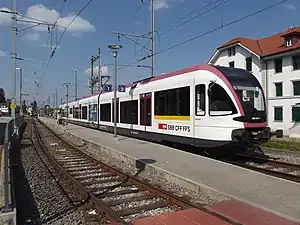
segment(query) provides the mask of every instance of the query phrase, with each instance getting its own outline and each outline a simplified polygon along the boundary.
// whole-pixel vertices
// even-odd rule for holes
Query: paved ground
[[[66,126],[60,126],[61,129],[89,142],[109,148],[111,152],[117,156],[118,154],[124,157],[131,157],[136,159],[153,160],[151,166],[157,170],[163,170],[177,176],[179,180],[187,180],[195,185],[209,187],[213,189],[242,201],[264,208],[277,214],[296,219],[300,221],[300,185],[296,183],[261,174],[231,165],[192,154],[180,151],[167,147],[143,141],[120,136],[118,140],[113,139],[111,134],[110,134],[70,124]],[[47,118],[41,118],[42,121],[57,126],[55,120]],[[263,219],[263,217],[259,216],[257,217]]]

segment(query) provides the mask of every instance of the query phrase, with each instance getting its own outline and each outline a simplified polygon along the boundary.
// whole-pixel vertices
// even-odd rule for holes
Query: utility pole
[[[119,32],[115,32],[113,31],[112,33],[117,35],[118,39],[119,42],[120,40],[120,35],[121,35],[129,40],[142,47],[148,50],[150,53],[148,56],[141,58],[140,61],[150,58],[151,58],[151,66],[139,65],[138,67],[150,68],[152,70],[150,71],[151,75],[149,76],[153,77],[154,75],[154,66],[155,46],[155,15],[154,4],[154,0],[149,0],[150,4],[150,18],[149,20],[150,24],[150,28],[148,33],[140,35],[125,33]],[[146,39],[151,40],[151,46],[146,46],[138,41],[133,39],[132,37],[138,38],[142,38]],[[142,0],[141,1],[144,5],[144,1]]]
[[[56,100],[55,97],[56,93],[53,93],[53,108],[55,108],[55,104]]]
[[[57,110],[58,106],[58,90],[56,87],[56,92],[55,95],[56,95],[55,102],[55,106]]]
[[[114,138],[118,137],[117,136],[117,88],[118,90],[117,81],[117,60],[118,50],[122,48],[122,46],[117,44],[112,44],[107,47],[113,50],[114,60]]]
[[[11,55],[12,63],[12,87],[11,102],[13,106],[11,109],[11,116],[14,122],[14,131],[16,134],[16,125],[15,116],[16,96],[16,66],[17,54],[16,50],[17,46],[17,13],[17,4],[16,0],[12,0],[12,51]]]
[[[154,12],[154,0],[151,0],[151,52],[150,50],[151,56],[151,75],[153,78],[154,74],[154,37],[155,39],[154,32],[155,23]]]
[[[20,102],[20,108],[21,110],[22,102],[22,94],[23,90],[22,92],[23,86],[22,81],[23,83],[22,74],[22,68],[19,68],[19,72],[20,70],[19,75],[20,77],[19,78],[20,86],[19,91],[20,92],[19,95],[20,100],[19,98]]]
[[[98,52],[96,56],[92,56],[91,59],[91,75],[90,82],[91,94],[95,93],[94,92],[94,88],[98,81],[99,83],[99,87],[98,89],[100,92],[101,88],[101,71],[100,73],[101,67],[101,52],[100,48],[98,48]],[[97,59],[99,60],[99,64],[98,75],[97,77],[94,77],[93,68],[94,70],[93,66],[94,68],[94,63]]]
[[[66,101],[67,107],[66,105],[67,113],[67,125],[68,123],[69,112],[68,99],[68,88],[70,84],[71,83],[67,82],[62,85],[65,85],[67,90],[66,95]]]
[[[77,101],[78,95],[78,81],[77,74],[77,70],[74,71],[75,81],[75,101]]]
[[[102,49],[98,48],[98,57],[97,55],[99,62],[98,73],[98,77],[99,85],[98,89],[99,93],[101,91],[102,83],[102,79],[101,74],[102,76],[101,63],[101,50]]]
[[[94,59],[93,55],[91,58],[91,75],[90,82],[91,94],[93,94],[94,85],[93,81],[94,83],[93,69]]]

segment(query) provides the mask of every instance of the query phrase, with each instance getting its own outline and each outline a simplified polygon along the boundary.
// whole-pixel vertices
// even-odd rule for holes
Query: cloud
[[[27,9],[26,16],[45,21],[52,24],[57,20],[57,26],[63,26],[59,28],[61,29],[65,29],[62,27],[67,27],[67,26],[74,18],[76,14],[75,13],[71,13],[64,17],[60,17],[62,16],[54,9],[49,9],[44,6],[44,5],[40,4],[39,5],[35,5],[31,6]],[[78,16],[68,28],[67,31],[74,32],[92,32],[96,30],[95,26],[93,25],[88,21],[79,16]],[[47,31],[46,26],[38,26],[34,29],[41,31]]]
[[[178,2],[182,2],[185,0],[154,0],[154,10],[156,11],[162,9],[166,9],[170,8],[173,3]],[[150,6],[149,7],[150,9]]]
[[[165,9],[169,8],[169,4],[170,0],[155,0],[154,3],[154,10]]]
[[[11,17],[12,15],[8,13],[0,13],[0,25],[10,25],[11,23]],[[0,10],[2,10],[10,12],[11,10],[7,8],[3,7],[1,7]]]
[[[4,57],[8,54],[7,53],[1,50],[0,51],[0,57]]]
[[[60,49],[60,47],[58,44],[57,48],[56,45],[52,45],[52,46],[49,44],[44,44],[46,43],[40,45],[41,47],[54,49],[56,47],[56,49]]]
[[[99,71],[102,71],[102,75],[108,75],[110,73],[109,70],[108,66],[107,65],[103,65],[102,67],[101,65],[101,70]],[[93,71],[94,75],[97,75],[99,70],[99,67],[97,66],[93,68]],[[91,73],[91,68],[88,69],[87,70],[86,68],[85,73],[90,75]]]
[[[54,9],[49,9],[45,7],[45,6],[41,4],[36,4],[38,5],[33,5],[28,8],[24,16],[18,16],[18,19],[25,20],[31,22],[39,22],[38,20],[48,23],[53,24],[57,19],[57,25],[58,29],[63,30],[74,18],[76,14],[75,13],[71,13],[63,17]],[[78,16],[67,29],[68,32],[78,33],[87,32],[93,32],[96,30],[95,26],[88,21],[79,16]],[[0,25],[11,25],[11,14],[5,13],[0,13]],[[48,32],[47,25],[40,25],[32,28],[35,32],[40,31]],[[29,39],[35,40],[36,40],[38,34],[33,34],[35,35],[31,35]],[[29,23],[21,22],[19,23],[23,25],[28,27]],[[3,7],[0,10],[11,11],[7,8]],[[32,39],[32,37],[36,37],[34,38]]]
[[[40,37],[39,33],[35,32],[27,32],[23,37],[24,40],[33,41],[38,41]]]
[[[290,4],[286,4],[282,6],[288,10],[292,11],[297,10],[297,7],[294,5]]]

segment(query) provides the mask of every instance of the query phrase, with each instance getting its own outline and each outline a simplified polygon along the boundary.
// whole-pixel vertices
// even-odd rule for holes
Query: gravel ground
[[[228,197],[221,194],[215,193],[207,193],[199,187],[199,191],[196,191],[189,189],[184,188],[178,185],[163,178],[155,176],[142,170],[136,168],[136,167],[129,164],[123,161],[117,159],[108,154],[104,154],[104,153],[98,150],[92,149],[86,146],[80,141],[75,142],[71,141],[73,143],[78,146],[85,152],[103,162],[111,166],[119,169],[128,174],[134,175],[139,178],[144,180],[178,196],[189,200],[199,205],[204,206],[213,204],[223,200],[229,199]],[[64,134],[60,135],[69,141],[70,139]],[[148,212],[150,216],[152,213],[155,214],[156,212]],[[172,209],[164,209],[168,211]],[[62,133],[61,131],[57,133]]]
[[[271,157],[277,158],[276,159],[276,160],[288,162],[289,163],[300,164],[300,154],[295,152],[288,151],[284,151],[268,149],[263,149],[264,153]]]
[[[30,135],[30,125],[28,125],[25,131],[23,140],[21,146],[20,151],[16,151],[12,157],[12,164],[18,164],[18,168],[14,168],[14,184],[15,188],[18,220],[18,224],[73,224],[99,224],[92,221],[93,216],[89,216],[88,211],[89,210],[88,206],[84,206],[78,207],[74,206],[62,190],[60,186],[53,177],[49,171],[48,171],[31,144]]]
[[[267,163],[261,164],[253,162],[248,162],[245,164],[252,166],[259,167],[257,168],[269,169],[273,171],[281,172],[295,175],[300,176],[300,170],[292,170],[288,168],[280,167],[276,167]]]

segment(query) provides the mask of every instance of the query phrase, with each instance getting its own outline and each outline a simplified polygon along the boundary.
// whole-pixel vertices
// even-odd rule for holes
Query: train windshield
[[[224,74],[233,87],[239,98],[243,108],[245,114],[246,120],[250,122],[254,120],[265,121],[266,119],[266,110],[264,94],[261,86],[259,82],[251,72],[242,69],[234,68],[222,67],[216,66],[217,69]]]
[[[249,112],[253,110],[258,111],[263,111],[265,110],[265,106],[263,92],[261,88],[260,87],[242,86],[237,85],[233,85],[233,87],[235,90],[240,100],[242,105],[245,112]]]

